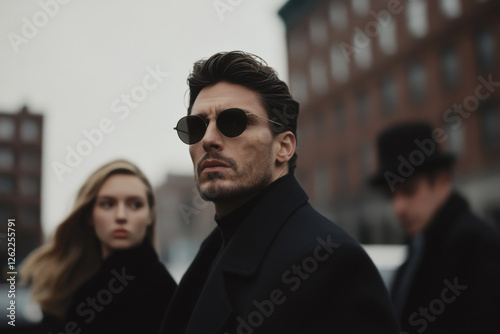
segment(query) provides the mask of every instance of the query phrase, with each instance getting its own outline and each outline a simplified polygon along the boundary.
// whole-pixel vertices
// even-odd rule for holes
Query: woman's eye
[[[136,202],[132,202],[130,203],[130,207],[133,209],[138,209],[144,206],[145,205],[141,202],[137,201]]]
[[[103,201],[99,202],[99,207],[107,209],[105,208],[111,208],[113,205],[114,204],[110,201]]]

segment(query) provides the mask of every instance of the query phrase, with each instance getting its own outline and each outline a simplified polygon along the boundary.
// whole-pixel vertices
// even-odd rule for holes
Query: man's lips
[[[213,159],[206,159],[200,166],[200,173],[205,172],[215,172],[229,167],[230,166],[226,163],[222,161]]]

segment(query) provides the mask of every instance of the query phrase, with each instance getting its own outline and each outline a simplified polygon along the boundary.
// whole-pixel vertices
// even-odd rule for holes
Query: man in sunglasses
[[[229,333],[397,333],[397,326],[386,290],[374,265],[358,243],[337,226],[314,210],[308,202],[308,198],[293,176],[297,161],[296,148],[296,128],[299,105],[291,96],[287,86],[265,62],[256,56],[242,52],[219,53],[196,63],[188,80],[190,91],[188,115],[180,119],[175,128],[181,140],[188,145],[194,168],[196,182],[201,196],[215,205],[217,227],[202,244],[198,254],[182,279],[166,314],[161,333],[188,333],[192,334]]]

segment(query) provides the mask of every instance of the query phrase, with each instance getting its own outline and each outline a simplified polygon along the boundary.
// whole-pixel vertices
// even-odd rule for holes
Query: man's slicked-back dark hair
[[[297,119],[299,110],[299,103],[293,99],[285,82],[279,79],[276,72],[261,58],[255,55],[241,51],[217,53],[209,58],[198,61],[194,64],[193,69],[187,80],[190,91],[188,114],[191,114],[193,105],[198,95],[202,89],[220,82],[226,82],[243,86],[254,91],[260,96],[261,102],[268,114],[268,118],[281,124],[279,125],[269,122],[271,131],[274,135],[290,130],[296,138]],[[297,162],[297,153],[288,161],[289,173],[293,175]]]

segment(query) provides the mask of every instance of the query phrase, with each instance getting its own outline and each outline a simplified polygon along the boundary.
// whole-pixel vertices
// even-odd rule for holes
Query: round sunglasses
[[[268,121],[277,125],[282,126],[282,124],[250,112],[247,112],[238,108],[231,108],[222,111],[215,117],[216,121],[216,125],[221,134],[227,137],[233,138],[238,136],[244,132],[248,124],[248,116],[254,116]],[[195,144],[203,138],[208,127],[210,117],[202,117],[198,115],[188,115],[179,120],[174,130],[176,130],[180,139],[185,143],[189,145]]]

